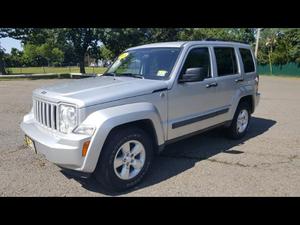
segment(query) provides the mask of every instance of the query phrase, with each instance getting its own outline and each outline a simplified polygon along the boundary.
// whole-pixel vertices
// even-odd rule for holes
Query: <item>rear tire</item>
[[[96,179],[106,191],[118,191],[116,192],[124,191],[133,187],[139,183],[143,179],[150,167],[153,156],[153,142],[149,135],[142,129],[135,127],[126,127],[128,128],[123,128],[113,131],[109,136],[102,149],[94,175]]]
[[[248,104],[245,102],[241,102],[238,106],[233,119],[230,126],[226,129],[226,136],[232,139],[239,139],[243,138],[246,134],[248,130],[251,117],[250,109],[249,104]]]

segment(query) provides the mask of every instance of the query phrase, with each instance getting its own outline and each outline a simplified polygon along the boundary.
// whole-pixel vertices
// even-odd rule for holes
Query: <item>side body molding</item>
[[[162,125],[161,119],[157,110],[153,104],[146,102],[142,102],[138,103],[135,103],[102,109],[93,113],[87,117],[83,123],[89,124],[93,124],[96,126],[96,130],[91,140],[91,144],[88,151],[84,161],[83,166],[79,169],[85,172],[93,172],[96,167],[99,156],[102,148],[108,135],[113,128],[117,126],[131,122],[147,119],[151,121],[154,127],[158,144],[158,145],[162,145],[165,141],[165,137]]]

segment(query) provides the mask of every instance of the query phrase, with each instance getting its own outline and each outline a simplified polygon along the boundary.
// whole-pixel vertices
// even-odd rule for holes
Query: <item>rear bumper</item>
[[[64,135],[40,126],[36,124],[31,113],[25,116],[23,121],[20,126],[21,126],[22,131],[34,141],[37,153],[44,155],[47,160],[54,163],[61,167],[69,169],[87,172],[91,171],[85,171],[84,162],[86,158],[82,156],[82,148],[85,141],[90,140],[90,136],[73,134]]]
[[[255,107],[257,107],[260,101],[260,93],[256,93],[255,98]]]
[[[254,113],[260,101],[260,93],[256,93],[253,97],[252,100],[253,105],[252,106],[252,112],[250,113]]]

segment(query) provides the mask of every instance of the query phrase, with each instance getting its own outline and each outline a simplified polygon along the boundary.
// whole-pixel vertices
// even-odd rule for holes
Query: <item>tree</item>
[[[19,40],[24,44],[29,44],[40,45],[46,43],[49,38],[53,37],[55,31],[54,29],[38,28],[16,28],[14,29],[10,29],[6,31],[7,35],[12,38]]]
[[[189,28],[182,31],[179,36],[180,38],[180,40],[187,41],[198,40],[202,40],[208,38],[227,39],[229,39],[229,34],[227,30],[228,29],[220,28]]]
[[[104,59],[105,60],[111,60],[114,56],[114,55],[108,48],[103,45],[104,46],[101,46],[99,50],[100,52],[100,58]]]
[[[99,37],[102,42],[108,50],[109,49],[112,53],[114,58],[118,55],[123,51],[128,48],[131,47],[141,44],[145,42],[145,29],[135,28],[105,28],[107,29],[100,30],[99,33]]]
[[[38,47],[38,51],[39,55],[44,58],[47,62],[47,66],[56,66],[61,64],[63,60],[64,56],[63,52],[58,48],[53,45],[53,43],[47,43],[43,44]]]
[[[27,63],[31,64],[33,66],[54,66],[59,65],[62,63],[64,55],[62,51],[58,48],[54,46],[50,43],[46,43],[41,45],[25,44],[24,47],[24,59],[26,59]]]
[[[60,38],[65,38],[66,42],[71,46],[73,50],[80,68],[80,73],[85,73],[85,69],[84,60],[86,54],[88,50],[88,48],[94,49],[98,49],[98,45],[99,39],[98,30],[94,28],[66,28],[62,29],[57,29],[59,34]]]
[[[6,73],[4,62],[5,53],[5,49],[2,48],[0,44],[0,75],[3,75],[1,74],[5,75]]]
[[[8,36],[19,40],[23,43],[24,47],[24,60],[30,65],[40,66],[51,65],[56,65],[60,64],[63,60],[64,54],[59,48],[57,34],[57,29],[33,28],[18,28],[16,29],[10,29],[6,32]]]
[[[299,64],[300,64],[300,29],[296,28],[285,28],[287,29],[282,29],[282,31],[278,37],[277,41],[277,45],[274,54],[274,60],[276,64],[278,64],[282,65],[291,62],[295,62]]]
[[[21,67],[25,64],[23,51],[19,51],[18,49],[14,48],[12,48],[11,51],[11,53],[7,55],[6,59],[5,57],[6,66],[11,67]]]
[[[246,28],[186,28],[188,29],[183,29],[180,31],[179,38],[181,40],[189,40],[187,41],[196,40],[202,40],[208,38],[212,38],[225,40],[232,41],[242,41],[250,43],[252,43],[255,41],[254,34],[254,29]]]
[[[182,28],[147,28],[145,31],[145,43],[162,42],[178,41],[179,36],[180,32],[182,32],[185,30]]]
[[[0,75],[3,74],[5,75],[6,74],[5,65],[4,59],[5,55],[5,49],[1,47],[1,44],[0,47]],[[0,28],[0,38],[4,38],[8,36],[7,31],[8,33],[8,29],[6,28]]]
[[[156,42],[178,41],[179,33],[184,29],[180,28],[108,28],[102,29],[99,33],[99,37],[107,49],[110,50],[114,58],[126,49],[134,46]]]

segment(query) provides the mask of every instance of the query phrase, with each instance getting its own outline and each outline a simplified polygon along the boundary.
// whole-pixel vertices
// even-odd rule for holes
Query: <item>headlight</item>
[[[62,104],[60,105],[59,106],[59,128],[60,132],[65,133],[69,133],[76,127],[77,123],[77,115],[76,108],[73,106],[71,106]]]
[[[74,133],[79,134],[83,134],[91,136],[94,134],[95,128],[94,126],[90,125],[89,125],[82,124],[78,126],[74,131]]]

